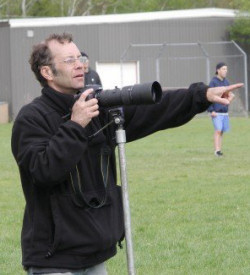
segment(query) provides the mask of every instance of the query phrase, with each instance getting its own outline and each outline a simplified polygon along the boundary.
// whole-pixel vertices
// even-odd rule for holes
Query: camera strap
[[[89,136],[88,137],[89,140],[93,138],[98,135],[98,134],[104,130],[110,125],[114,123],[114,120],[111,121],[105,125],[93,134]]]
[[[86,199],[83,192],[82,187],[79,171],[77,165],[75,168],[71,173],[70,171],[70,179],[74,194],[74,201],[77,206],[82,207],[99,208],[106,204],[107,198],[107,190],[109,175],[110,160],[111,150],[108,146],[104,146],[101,150],[100,165],[103,183],[104,191],[104,195],[102,199],[98,199],[100,198],[94,197],[89,200]]]

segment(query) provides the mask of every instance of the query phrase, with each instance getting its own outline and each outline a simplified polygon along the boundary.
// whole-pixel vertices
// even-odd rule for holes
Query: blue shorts
[[[229,122],[229,118],[228,114],[224,114],[223,112],[223,114],[217,113],[217,116],[216,117],[212,117],[212,121],[213,121],[214,128],[216,131],[227,132],[230,130]]]

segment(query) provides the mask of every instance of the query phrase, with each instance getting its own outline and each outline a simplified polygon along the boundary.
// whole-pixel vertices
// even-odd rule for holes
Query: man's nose
[[[75,65],[75,67],[79,68],[83,68],[84,66],[84,64],[78,59],[77,58]]]

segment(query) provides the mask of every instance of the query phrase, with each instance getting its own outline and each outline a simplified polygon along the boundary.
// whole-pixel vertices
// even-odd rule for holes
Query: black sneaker
[[[216,151],[215,154],[215,156],[219,157],[223,156],[223,153],[220,151]]]

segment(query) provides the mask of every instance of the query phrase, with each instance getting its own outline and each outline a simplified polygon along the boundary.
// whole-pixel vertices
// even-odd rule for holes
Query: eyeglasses
[[[80,56],[76,58],[71,57],[67,58],[66,59],[61,62],[63,62],[69,65],[73,65],[75,64],[77,60],[81,62],[82,64],[86,63],[86,58],[82,56]]]

